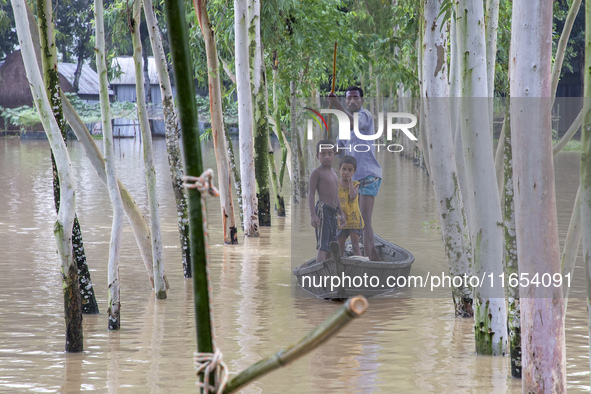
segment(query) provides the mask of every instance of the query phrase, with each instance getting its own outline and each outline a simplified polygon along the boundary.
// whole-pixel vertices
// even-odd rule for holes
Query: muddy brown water
[[[84,316],[84,353],[67,355],[64,351],[64,325],[60,273],[52,229],[54,218],[48,141],[28,141],[11,138],[0,139],[0,392],[32,392],[39,393],[91,391],[102,392],[196,392],[192,355],[196,346],[191,281],[183,280],[173,195],[171,188],[164,140],[154,140],[166,271],[171,287],[166,301],[156,301],[128,223],[124,229],[120,270],[121,284],[121,331],[107,331],[107,264],[111,211],[107,192],[76,142],[71,142],[69,150],[77,183],[77,210],[101,315]],[[475,355],[471,320],[454,318],[451,298],[410,293],[407,297],[371,300],[368,312],[320,348],[292,364],[266,376],[242,390],[246,393],[484,392],[520,392],[520,381],[508,377],[509,357],[488,357]],[[211,273],[216,341],[232,374],[298,340],[329,315],[341,304],[292,296],[291,247],[315,255],[314,245],[292,245],[292,231],[310,232],[309,224],[305,218],[307,202],[287,207],[287,218],[273,218],[273,227],[261,229],[261,238],[244,240],[239,233],[240,246],[221,245],[219,203],[209,199]],[[384,182],[375,206],[380,218],[374,226],[376,231],[415,253],[414,274],[446,268],[440,230],[422,224],[438,217],[429,177],[410,162],[392,154],[385,159]],[[589,391],[587,313],[584,299],[571,297],[566,318],[568,392]],[[556,157],[558,215],[561,244],[566,233],[578,182],[579,154],[565,152]],[[119,175],[145,213],[147,208],[140,141],[129,139],[115,142]],[[212,146],[204,146],[205,162],[215,169]],[[580,258],[574,276],[584,276]],[[584,294],[584,288],[575,282],[574,294]]]

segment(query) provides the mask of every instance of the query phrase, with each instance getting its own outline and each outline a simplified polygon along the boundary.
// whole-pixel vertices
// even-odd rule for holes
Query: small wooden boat
[[[414,258],[411,252],[374,234],[374,244],[382,261],[370,261],[367,257],[359,256],[352,256],[350,243],[346,244],[344,256],[342,255],[338,243],[334,242],[330,244],[331,258],[322,262],[317,263],[315,258],[293,269],[293,273],[302,289],[320,298],[329,299],[345,299],[357,295],[362,295],[369,297],[383,294],[392,291],[397,288],[396,283],[407,283],[404,281],[395,279],[402,276],[408,277]]]

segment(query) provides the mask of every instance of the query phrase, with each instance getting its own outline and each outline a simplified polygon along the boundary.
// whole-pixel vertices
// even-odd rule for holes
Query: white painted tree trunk
[[[493,121],[494,113],[494,97],[495,71],[497,47],[498,24],[500,0],[486,0],[485,22],[486,38],[487,79],[488,99],[488,103],[491,138],[494,132],[494,125]],[[497,177],[497,184],[502,184],[501,177]],[[499,160],[498,167],[502,167],[502,160]],[[501,137],[498,141],[504,141]]]
[[[77,279],[73,284],[70,273],[77,270],[72,251],[72,231],[75,215],[75,183],[69,155],[58,124],[53,115],[51,105],[47,96],[30,32],[26,6],[24,0],[11,0],[25,70],[35,105],[39,114],[44,129],[48,138],[55,160],[60,182],[60,206],[54,226],[54,230],[61,270],[64,289],[78,286]],[[64,290],[64,298],[66,313],[66,349],[70,351],[83,351],[81,305],[78,306],[79,316],[73,318],[79,322],[80,327],[72,327],[72,321],[68,311],[68,302],[81,303],[79,292],[77,299],[72,295],[68,295]],[[68,338],[68,333],[75,328],[79,337],[74,339],[80,341],[75,350],[71,344],[67,342],[73,338]]]
[[[258,223],[258,213],[254,161],[253,120],[252,100],[249,71],[248,28],[247,0],[234,0],[235,32],[235,52],[239,126],[240,168],[244,221],[244,231],[246,236],[259,236]]]
[[[561,271],[563,276],[568,275],[572,278],[574,273],[574,269],[582,237],[581,217],[580,200],[581,186],[579,185],[576,196],[566,237],[564,243],[563,251],[561,255]],[[570,290],[570,286],[563,286],[563,294],[565,301],[565,316],[568,302],[568,298]]]
[[[120,248],[123,225],[123,205],[117,179],[113,143],[113,138],[109,98],[104,33],[103,0],[95,0],[95,14],[96,62],[97,72],[99,76],[99,90],[105,161],[105,166],[108,190],[113,209],[113,218],[111,234],[108,267],[108,329],[120,329],[120,289],[119,272]]]
[[[589,331],[591,334],[591,110],[591,106],[589,101],[591,97],[591,2],[586,0],[585,9],[585,43],[584,86],[584,102],[585,116],[583,125],[581,142],[582,142],[581,168],[580,187],[580,202],[582,229],[583,253],[586,276],[587,298],[587,306],[589,313]],[[591,346],[589,351],[591,357]]]
[[[559,250],[551,133],[551,94],[550,87],[552,44],[552,0],[533,2],[525,0],[514,0],[513,5],[512,33],[510,61],[511,121],[511,131],[515,202],[515,216],[519,275],[533,277],[536,273],[540,276],[561,273]],[[563,323],[564,301],[561,288],[529,285],[520,289],[522,352],[522,392],[566,392],[565,336]]]
[[[152,0],[143,0],[144,12],[159,81],[161,96],[168,156],[172,185],[175,197],[180,243],[182,250],[182,262],[185,279],[191,277],[190,256],[188,233],[188,210],[187,197],[183,185],[183,177],[184,173],[179,140],[180,128],[174,101],[168,68],[163,47],[161,33],[154,12]],[[222,196],[226,191],[220,181],[220,192]]]
[[[124,211],[129,220],[147,273],[152,286],[154,286],[151,240],[150,229],[144,216],[136,202],[120,180],[118,180],[118,187],[120,191],[123,204]],[[65,117],[81,145],[81,146],[94,169],[105,186],[107,186],[107,178],[104,158],[82,120],[75,111],[71,104],[63,92],[61,92],[61,96],[63,107]]]
[[[232,181],[230,173],[230,162],[226,142],[223,115],[221,88],[221,78],[214,32],[207,14],[206,0],[196,0],[195,5],[198,18],[204,40],[207,57],[210,107],[211,111],[211,123],[215,154],[216,158],[218,181],[220,192],[220,202],[224,241],[225,244],[238,244],[235,216],[232,197]]]
[[[499,10],[500,0],[486,0],[486,18],[485,22],[486,32],[486,48],[487,70],[487,81],[488,97],[493,99],[494,95],[495,71],[497,44]],[[491,112],[488,114],[492,119],[492,99],[489,102]]]
[[[429,172],[434,188],[445,249],[448,261],[450,276],[461,276],[472,273],[472,255],[469,232],[466,221],[457,175],[450,118],[447,70],[447,30],[441,28],[443,16],[439,17],[442,0],[426,0],[424,4],[423,42],[422,49],[422,67],[423,107],[430,168]],[[452,291],[456,316],[467,317],[473,316],[472,303],[472,289],[467,286],[454,287]]]
[[[154,277],[154,290],[157,299],[164,299],[167,297],[166,290],[166,283],[164,279],[164,266],[162,248],[162,243],[158,205],[155,168],[153,163],[152,142],[151,129],[150,129],[145,99],[144,84],[143,86],[144,76],[142,61],[142,46],[140,34],[141,12],[141,2],[136,0],[133,4],[132,13],[130,20],[132,28],[133,56],[135,69],[136,91],[136,101],[142,138],[145,171],[147,191],[150,216],[150,227],[152,238],[152,250]]]
[[[268,156],[269,126],[267,111],[266,82],[266,76],[264,64],[260,29],[261,9],[260,0],[248,0],[248,10],[249,26],[248,30],[249,40],[249,62],[251,74],[251,88],[253,108],[254,157],[255,175],[257,187],[259,226],[271,226],[271,219],[270,180]]]
[[[466,188],[467,195],[471,196],[472,214],[469,224],[473,249],[474,274],[480,277],[490,275],[496,278],[503,274],[503,239],[501,210],[494,166],[493,150],[488,109],[487,73],[483,5],[481,0],[459,0],[456,23],[460,69],[461,93],[463,97],[461,104],[461,133],[466,171],[466,184],[459,187]],[[491,287],[476,288],[474,298],[475,336],[477,353],[486,354],[501,355],[505,353],[507,340],[507,316],[503,289],[499,285]]]

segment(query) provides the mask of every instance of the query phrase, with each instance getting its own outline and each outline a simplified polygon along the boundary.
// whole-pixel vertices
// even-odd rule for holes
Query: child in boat
[[[361,256],[359,241],[364,224],[359,205],[359,197],[358,193],[361,183],[352,179],[357,169],[357,162],[355,158],[351,156],[345,156],[340,160],[339,169],[341,177],[339,182],[338,195],[342,209],[345,215],[346,219],[343,225],[338,227],[337,236],[338,242],[342,252],[345,250],[345,243],[348,237],[351,236],[351,242],[353,255]]]
[[[320,140],[316,147],[317,157],[321,164],[311,172],[309,184],[309,195],[308,199],[311,218],[311,224],[316,230],[317,248],[317,254],[316,261],[320,262],[329,259],[329,244],[337,240],[337,214],[340,222],[345,224],[345,217],[341,209],[338,196],[338,178],[336,172],[332,167],[332,163],[335,157],[336,151],[336,146],[331,140]],[[318,201],[315,203],[315,196],[318,192]]]

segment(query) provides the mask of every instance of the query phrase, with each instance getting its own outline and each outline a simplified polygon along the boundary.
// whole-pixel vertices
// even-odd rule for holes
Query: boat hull
[[[341,257],[339,251],[331,251],[332,257],[320,263],[313,259],[297,267],[293,271],[301,288],[316,297],[328,299],[348,298],[357,295],[363,295],[368,298],[390,292],[397,288],[396,282],[400,282],[399,277],[407,278],[410,272],[414,257],[409,251],[374,234],[374,243],[382,261],[370,261],[366,258],[358,256],[350,256],[350,251]],[[336,245],[338,250],[338,246],[335,242],[331,247]]]

